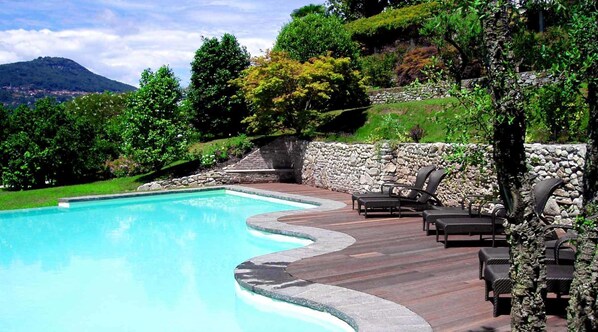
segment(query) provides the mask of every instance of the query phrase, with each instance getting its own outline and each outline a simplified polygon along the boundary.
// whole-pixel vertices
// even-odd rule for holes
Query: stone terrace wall
[[[415,101],[436,98],[444,98],[450,96],[451,82],[427,83],[416,84],[400,87],[376,90],[368,93],[371,104],[381,104],[402,102]],[[538,87],[555,81],[555,78],[543,72],[536,72],[532,71],[519,73],[519,83],[524,87],[529,87],[533,86]],[[462,80],[462,86],[470,89],[476,84],[484,85],[485,77],[480,78]]]
[[[484,167],[478,168],[469,167],[464,171],[457,165],[452,165],[445,160],[445,156],[453,149],[453,145],[440,143],[428,144],[401,144],[392,149],[388,144],[375,145],[310,142],[303,142],[295,164],[297,181],[301,183],[343,192],[367,191],[378,188],[383,181],[392,180],[408,183],[413,183],[417,169],[426,165],[433,164],[452,170],[438,190],[439,197],[449,205],[457,204],[462,197],[472,194],[492,194],[497,192],[496,177],[491,170],[491,149],[487,146],[481,147],[488,163]],[[550,177],[561,177],[566,183],[562,189],[557,190],[548,205],[546,213],[568,221],[580,212],[581,204],[582,182],[585,151],[585,145],[544,145],[534,144],[526,146],[531,174],[535,182]]]

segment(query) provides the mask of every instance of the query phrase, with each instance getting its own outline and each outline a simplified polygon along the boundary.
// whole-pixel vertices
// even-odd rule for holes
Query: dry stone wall
[[[297,182],[343,192],[361,192],[378,189],[381,183],[389,180],[413,184],[417,168],[432,164],[446,168],[450,173],[438,190],[438,196],[448,205],[456,205],[465,196],[475,194],[496,195],[498,189],[495,175],[492,171],[492,155],[490,146],[469,146],[470,149],[480,149],[486,164],[479,167],[464,167],[447,161],[447,157],[456,146],[442,143],[426,144],[400,144],[393,148],[387,143],[376,145],[309,142],[305,142],[301,145],[300,160],[294,163],[300,168],[296,170]],[[548,205],[546,213],[568,222],[581,211],[582,197],[581,199],[585,150],[585,145],[546,145],[534,144],[526,146],[530,173],[535,182],[551,177],[561,177],[565,182],[563,188],[556,191]]]
[[[451,82],[442,82],[413,84],[401,87],[382,89],[372,91],[368,93],[371,104],[382,104],[415,101],[436,98],[444,98],[450,96]],[[533,71],[519,73],[519,84],[524,87],[538,87],[546,84],[555,82],[555,78],[543,72],[537,72]],[[475,85],[484,85],[486,78],[480,78],[462,80],[462,87],[470,89]]]

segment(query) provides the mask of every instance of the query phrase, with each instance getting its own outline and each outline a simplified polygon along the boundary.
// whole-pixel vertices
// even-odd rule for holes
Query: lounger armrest
[[[392,188],[389,193],[391,193],[388,195],[395,197],[403,197],[405,196],[401,194],[403,191],[409,191],[413,190],[418,192],[423,191],[423,189],[415,187],[411,185],[397,184],[395,184]],[[394,192],[398,192],[395,195]]]
[[[388,186],[388,190],[389,196],[392,196],[392,193],[398,188],[405,188],[413,186],[411,185],[413,184],[408,184],[393,182],[386,182],[381,185],[381,192],[384,192],[384,188]]]
[[[570,230],[574,230],[574,226],[570,225],[562,224],[551,224],[544,226],[543,231],[544,236],[546,236],[550,233],[555,231],[557,229],[561,229],[565,231],[566,232]]]
[[[495,226],[498,219],[499,219],[504,222],[504,221],[506,218],[506,212],[507,212],[505,207],[501,205],[497,205],[492,211],[491,216],[491,218],[493,226]],[[505,214],[505,217],[499,215],[501,214]]]
[[[470,206],[477,203],[481,205],[490,200],[494,200],[496,198],[490,198],[486,195],[475,195],[471,194],[473,195],[466,195],[461,199],[460,204],[463,210],[464,209],[467,201],[469,206]]]
[[[432,193],[429,192],[423,189],[414,187],[403,187],[402,190],[412,190],[417,192],[418,193],[418,197],[424,194],[431,196],[429,200],[433,202],[434,203],[431,205],[442,206],[444,205],[442,203],[436,194]]]
[[[577,239],[577,235],[566,235],[562,237],[556,242],[556,243],[553,250],[554,250],[554,255],[556,263],[556,264],[560,264],[560,250],[564,248],[569,248],[574,249],[570,246],[565,245],[572,242],[574,243]]]

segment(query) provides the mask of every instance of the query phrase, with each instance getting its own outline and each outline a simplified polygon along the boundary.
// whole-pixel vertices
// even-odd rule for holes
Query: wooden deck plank
[[[508,314],[492,318],[492,303],[484,300],[484,282],[478,279],[478,262],[477,253],[480,245],[489,245],[489,241],[477,242],[476,237],[460,236],[450,236],[451,246],[445,250],[442,243],[437,243],[434,236],[427,236],[422,229],[421,217],[373,216],[366,219],[351,208],[351,198],[349,194],[294,184],[269,183],[246,185],[255,188],[342,201],[348,205],[343,209],[321,213],[308,213],[295,216],[285,216],[281,221],[291,224],[316,227],[343,232],[356,238],[356,243],[342,251],[302,260],[291,264],[288,272],[299,278],[316,282],[340,286],[372,294],[404,305],[427,320],[436,331],[510,331],[510,320]],[[562,316],[562,310],[552,310],[549,304],[548,331],[566,331],[566,320]],[[550,315],[555,312],[561,315]]]

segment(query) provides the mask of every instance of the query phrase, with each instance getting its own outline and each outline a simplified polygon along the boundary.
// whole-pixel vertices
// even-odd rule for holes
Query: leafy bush
[[[273,51],[280,52],[286,52],[293,59],[301,62],[305,62],[312,58],[329,54],[333,57],[338,58],[347,57],[352,59],[356,59],[359,53],[356,43],[352,41],[350,35],[338,17],[312,13],[302,17],[296,17],[282,28],[277,38]]]
[[[420,141],[423,137],[425,133],[425,129],[421,128],[419,124],[415,124],[417,125],[413,127],[409,130],[409,136],[415,143],[419,143]]]
[[[359,63],[361,71],[365,78],[365,83],[370,86],[375,87],[387,88],[395,86],[396,80],[395,68],[398,60],[397,54],[393,52],[394,53],[387,53],[375,54],[359,58]]]
[[[397,84],[401,86],[417,81],[425,81],[428,77],[426,72],[429,68],[441,66],[441,65],[437,64],[435,56],[438,55],[437,48],[432,46],[422,47],[415,48],[405,54],[401,63],[397,68]]]
[[[130,176],[144,173],[148,169],[144,169],[141,165],[134,161],[131,157],[123,156],[119,156],[118,158],[110,161],[105,162],[111,176],[119,178],[120,177],[126,177]]]
[[[550,142],[566,142],[570,141],[583,140],[585,132],[584,123],[587,118],[587,108],[581,95],[573,90],[573,86],[566,86],[567,81],[544,86],[530,93],[529,100],[526,109],[527,114],[530,121],[537,128],[546,133]],[[542,135],[537,132],[536,135]]]
[[[105,161],[113,159],[119,155],[122,144],[121,135],[119,131],[120,121],[120,117],[126,110],[126,104],[130,94],[126,93],[117,94],[108,92],[102,93],[94,93],[78,97],[64,104],[65,111],[73,115],[77,118],[89,123],[92,131],[96,134],[97,144],[102,148],[98,152],[103,155],[101,159]]]
[[[200,164],[204,168],[208,168],[212,167],[218,163],[227,161],[232,157],[239,158],[241,157],[254,148],[254,144],[248,139],[246,135],[240,135],[238,136],[214,143],[205,144],[200,148],[191,151],[188,158],[192,160],[199,160]]]

